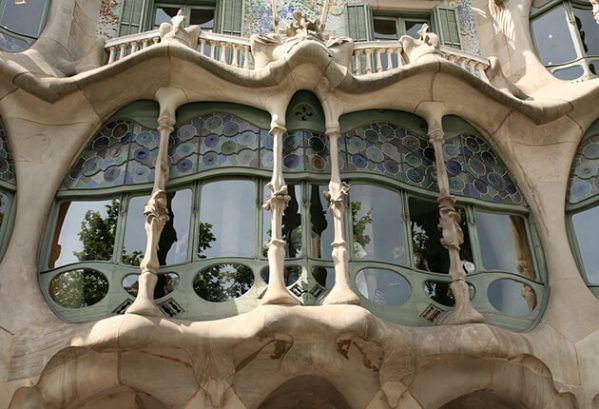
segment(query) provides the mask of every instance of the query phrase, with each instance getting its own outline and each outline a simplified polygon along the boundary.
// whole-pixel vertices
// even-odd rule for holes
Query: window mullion
[[[200,229],[200,216],[201,192],[202,183],[201,181],[194,184],[194,188],[192,204],[192,226],[189,233],[193,235],[190,237],[189,244],[191,248],[191,258],[192,262],[201,260],[197,254],[198,244]]]
[[[122,263],[121,257],[124,244],[124,240],[126,231],[126,223],[128,214],[130,195],[125,193],[122,193],[119,198],[120,201],[119,206],[119,212],[115,229],[115,237],[113,253],[113,260],[117,265]]]
[[[400,192],[402,212],[402,218],[404,221],[405,230],[404,231],[404,236],[407,236],[406,246],[407,248],[407,256],[408,260],[407,264],[409,268],[414,270],[416,269],[415,262],[413,243],[412,226],[412,222],[409,209],[409,193],[402,190]]]

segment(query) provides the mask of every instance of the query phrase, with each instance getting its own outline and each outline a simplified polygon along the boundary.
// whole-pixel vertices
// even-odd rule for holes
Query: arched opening
[[[262,403],[258,409],[303,409],[308,408],[331,409],[350,409],[351,407],[347,402],[343,395],[326,379],[315,376],[299,376],[284,383],[271,393]]]
[[[526,409],[524,406],[510,399],[501,396],[490,390],[480,390],[460,397],[449,402],[438,409],[479,409],[483,408],[488,409]]]

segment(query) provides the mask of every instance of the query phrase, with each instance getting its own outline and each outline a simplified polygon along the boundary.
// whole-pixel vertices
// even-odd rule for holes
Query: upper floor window
[[[183,3],[156,3],[154,11],[154,28],[158,28],[164,22],[170,23],[172,18],[177,15],[177,14],[180,9],[186,18],[185,25],[199,25],[204,31],[213,31],[215,26],[215,7],[210,5],[206,6],[200,6],[190,5]]]
[[[242,20],[243,2],[236,0],[124,0],[120,19],[119,32],[120,36],[137,33],[157,28],[164,22],[170,23],[171,18],[175,16],[180,9],[185,16],[187,25],[198,25],[204,30],[233,35],[241,35],[242,29]]]
[[[599,72],[599,26],[593,16],[591,3],[582,0],[558,1],[547,1],[537,0],[534,4],[531,15],[531,26],[532,36],[539,56],[542,62],[557,78],[565,80],[573,80],[581,78],[594,78]]]
[[[567,201],[568,218],[571,243],[582,273],[586,282],[594,293],[599,297],[599,235],[596,228],[599,218],[599,119],[589,128],[578,149],[573,162],[571,171]]]
[[[170,217],[158,241],[159,279],[154,296],[159,307],[168,315],[189,319],[217,319],[254,308],[267,286],[269,274],[268,243],[271,238],[271,213],[263,207],[271,194],[267,186],[273,166],[273,138],[267,131],[271,120],[265,112],[229,104],[208,103],[183,106],[177,112],[177,124],[169,142],[170,180],[167,186],[167,206]],[[412,325],[428,325],[456,304],[449,286],[449,252],[441,245],[435,153],[426,133],[426,124],[421,118],[401,112],[377,110],[350,114],[340,117],[339,164],[343,179],[351,184],[344,222],[348,242],[350,279],[366,307],[392,321]],[[40,283],[51,307],[69,321],[85,321],[123,312],[136,296],[140,262],[146,245],[143,210],[152,189],[159,136],[153,128],[158,114],[155,102],[132,104],[107,121],[82,152],[57,195],[45,240],[47,244],[40,260]],[[465,239],[460,253],[475,306],[492,322],[518,329],[526,329],[539,317],[543,292],[533,230],[524,200],[498,156],[469,124],[450,116],[443,121],[447,136],[444,152],[452,193],[460,197],[458,210]],[[320,304],[335,281],[333,256],[334,224],[325,197],[331,173],[330,145],[324,129],[324,114],[315,95],[300,91],[290,102],[286,117],[287,132],[283,138],[283,168],[290,198],[281,220],[285,254],[284,275],[289,290],[306,304]]]
[[[14,199],[16,179],[11,156],[4,127],[0,122],[0,256],[3,254],[8,242],[11,220],[12,210]]]
[[[22,51],[31,45],[40,34],[43,27],[50,2],[47,0],[29,0],[26,2],[17,2],[13,0],[0,0],[0,49],[7,51]]]
[[[428,12],[420,13],[401,13],[381,12],[364,5],[347,5],[347,19],[349,35],[356,41],[383,40],[397,40],[403,35],[408,35],[414,38],[419,38],[418,32],[424,24],[428,25],[433,32],[437,33],[445,46],[461,49],[460,30],[456,10],[451,8],[435,7]]]

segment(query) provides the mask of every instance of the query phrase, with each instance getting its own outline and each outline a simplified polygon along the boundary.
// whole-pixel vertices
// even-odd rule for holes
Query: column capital
[[[444,141],[444,132],[442,128],[433,128],[428,131],[428,134],[430,142],[434,144],[435,143],[439,142],[443,143]]]
[[[271,127],[269,133],[274,136],[275,135],[281,135],[283,134],[287,131],[285,123],[273,120],[271,123]]]
[[[176,121],[174,117],[174,116],[167,114],[162,114],[158,119],[158,131],[161,132],[165,130],[169,131],[169,133],[173,132]]]

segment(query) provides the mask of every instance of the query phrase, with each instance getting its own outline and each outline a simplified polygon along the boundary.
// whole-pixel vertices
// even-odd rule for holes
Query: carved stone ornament
[[[196,25],[194,26],[184,27],[185,19],[186,17],[183,15],[182,10],[179,10],[176,16],[171,19],[171,24],[167,23],[160,24],[159,33],[162,44],[169,41],[176,41],[193,49],[197,48],[199,36],[201,31],[201,27]]]
[[[342,217],[342,213],[344,204],[349,194],[351,187],[347,182],[343,182],[340,184],[331,184],[330,191],[325,191],[323,194],[329,204],[329,209],[332,214],[337,217]]]
[[[274,203],[279,202],[283,202],[284,206],[283,209],[286,208],[291,198],[288,194],[288,190],[287,185],[283,185],[282,187],[277,190],[272,182],[269,182],[267,185],[270,191],[271,191],[271,195],[263,206],[264,209],[270,211],[274,208]]]
[[[598,25],[599,23],[599,0],[591,0],[591,3],[593,7],[593,15]]]
[[[273,62],[281,59],[291,52],[293,48],[306,41],[311,41],[320,45],[326,49],[330,56],[336,63],[346,67],[350,65],[353,49],[353,39],[346,37],[334,37],[324,31],[324,26],[319,19],[311,21],[299,11],[293,13],[294,20],[281,34],[275,33],[271,33],[267,35],[254,35],[250,37],[250,44],[255,63],[256,70],[262,68]]]
[[[416,62],[417,60],[426,55],[440,55],[440,48],[441,44],[439,38],[435,33],[429,32],[429,26],[425,23],[418,32],[420,38],[416,39],[408,35],[403,35],[399,40],[401,43],[408,63]]]

